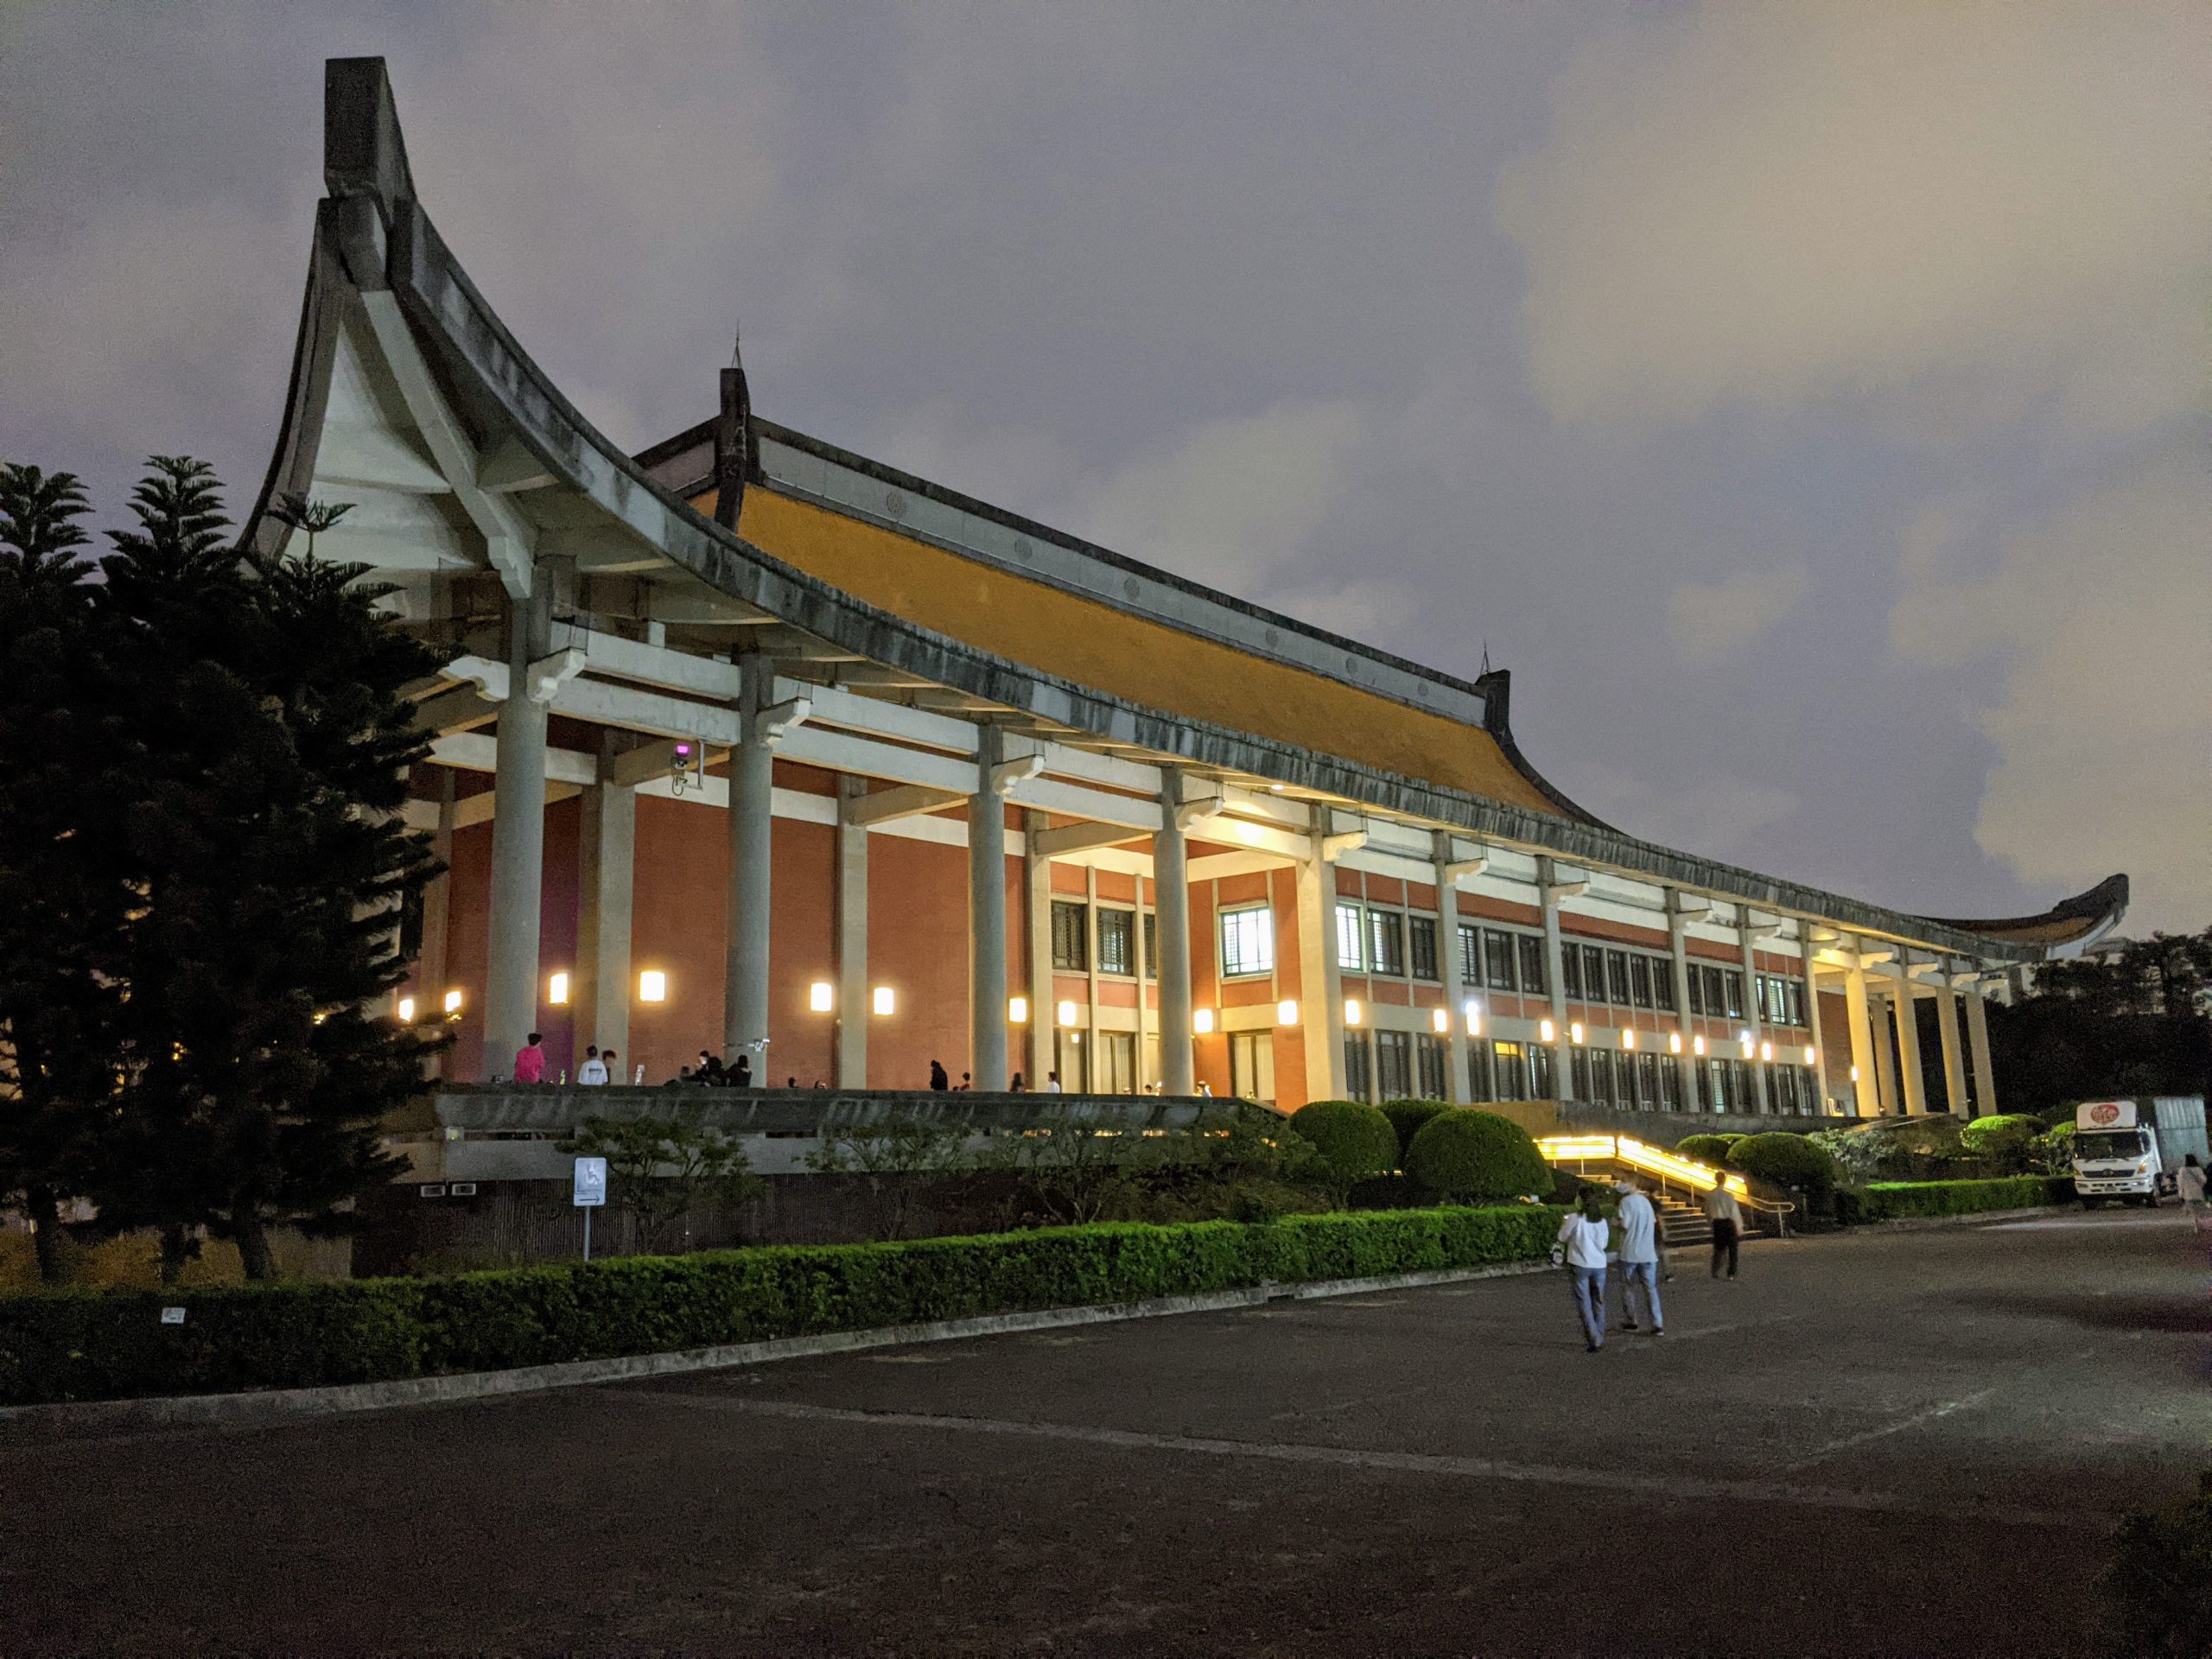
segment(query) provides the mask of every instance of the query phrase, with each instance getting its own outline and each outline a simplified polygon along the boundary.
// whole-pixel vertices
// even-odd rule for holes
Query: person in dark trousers
[[[749,1089],[753,1086],[752,1063],[749,1055],[741,1053],[737,1058],[734,1071],[728,1075],[726,1081],[728,1085],[740,1089]]]
[[[1610,1230],[1595,1189],[1586,1187],[1580,1196],[1579,1211],[1567,1215],[1557,1235],[1574,1301],[1586,1338],[1586,1351],[1599,1352],[1604,1344],[1607,1315],[1605,1292],[1607,1252]]]
[[[693,1072],[695,1080],[706,1086],[715,1087],[723,1086],[728,1080],[721,1060],[709,1051],[702,1050],[699,1055],[699,1064]]]
[[[930,1066],[928,1088],[932,1091],[950,1091],[950,1075],[940,1061],[932,1058]]]
[[[1017,1071],[1013,1074],[1009,1086],[1009,1091],[1017,1094],[1027,1091],[1023,1073]]]
[[[1738,1275],[1738,1247],[1743,1226],[1743,1213],[1738,1200],[1729,1191],[1724,1179],[1705,1196],[1702,1208],[1712,1226],[1711,1276],[1720,1278],[1724,1256],[1726,1263],[1726,1277],[1732,1281]]]

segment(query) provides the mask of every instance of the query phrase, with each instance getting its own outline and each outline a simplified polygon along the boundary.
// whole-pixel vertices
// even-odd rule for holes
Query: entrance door
[[[1135,1035],[1133,1032],[1097,1032],[1094,1038],[1092,1091],[1100,1094],[1128,1095],[1136,1093],[1135,1066]]]
[[[1268,1030],[1230,1033],[1230,1050],[1232,1092],[1241,1098],[1271,1104],[1276,1098],[1274,1063],[1274,1033]]]
[[[1060,1027],[1055,1031],[1055,1065],[1063,1090],[1067,1093],[1084,1094],[1090,1092],[1085,1049],[1081,1031]]]

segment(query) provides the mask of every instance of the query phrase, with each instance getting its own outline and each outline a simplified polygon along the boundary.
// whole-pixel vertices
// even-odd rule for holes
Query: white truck
[[[2206,1134],[2203,1101],[2200,1098],[2155,1101],[2145,1113],[2133,1099],[2083,1102],[2077,1109],[2073,1165],[2076,1190],[2086,1209],[2095,1209],[2108,1200],[2152,1206],[2175,1188],[2174,1172],[2181,1164],[2185,1152],[2193,1150],[2203,1156]]]

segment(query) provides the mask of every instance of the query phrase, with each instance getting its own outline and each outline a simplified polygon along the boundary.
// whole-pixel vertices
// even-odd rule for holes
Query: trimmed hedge
[[[1964,1150],[1976,1157],[2024,1161],[2034,1141],[2044,1133],[2042,1119],[2028,1114],[2000,1114],[1977,1118],[1964,1124],[1960,1134]]]
[[[1344,1099],[1311,1102],[1290,1116],[1290,1128],[1314,1147],[1327,1167],[1330,1179],[1340,1191],[1376,1175],[1387,1174],[1398,1166],[1399,1138],[1389,1118],[1375,1106]]]
[[[2022,1176],[1999,1179],[1910,1183],[1873,1183],[1859,1192],[1840,1192],[1837,1194],[1839,1217],[1849,1221],[1877,1222],[1893,1218],[1956,1215],[2052,1205],[2069,1203],[2075,1194],[2070,1176]]]
[[[1427,1099],[1408,1098],[1384,1102],[1380,1109],[1390,1122],[1398,1137],[1399,1166],[1402,1169],[1414,1137],[1422,1127],[1436,1117],[1455,1109],[1447,1103]]]
[[[1718,1166],[1726,1164],[1732,1147],[1747,1136],[1740,1133],[1700,1133],[1683,1137],[1673,1148],[1681,1156]]]
[[[0,1403],[14,1404],[342,1384],[647,1353],[1034,1309],[1122,1302],[1255,1286],[1544,1260],[1558,1225],[1555,1213],[1535,1206],[1294,1215],[1267,1223],[1116,1224],[877,1244],[767,1248],[484,1272],[445,1278],[260,1285],[148,1292],[42,1292],[0,1299]],[[185,1306],[183,1325],[161,1325],[162,1306]]]
[[[1802,1187],[1808,1203],[1816,1209],[1823,1208],[1838,1183],[1839,1169],[1834,1156],[1802,1134],[1774,1132],[1741,1137],[1730,1149],[1727,1160],[1731,1166],[1750,1176],[1784,1188]]]
[[[1433,1119],[1415,1134],[1407,1155],[1407,1173],[1420,1187],[1443,1198],[1463,1203],[1493,1203],[1529,1194],[1549,1195],[1557,1185],[1554,1173],[1524,1128],[1502,1115],[1471,1109],[1452,1109]]]

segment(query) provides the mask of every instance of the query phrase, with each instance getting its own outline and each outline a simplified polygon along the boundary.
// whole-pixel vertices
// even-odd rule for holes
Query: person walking
[[[2208,1177],[2206,1169],[2194,1153],[2185,1154],[2183,1164],[2177,1172],[2177,1192],[2184,1212],[2190,1215],[2194,1230],[2202,1232],[2208,1211]]]
[[[950,1091],[949,1074],[941,1061],[933,1058],[930,1064],[928,1087],[931,1091],[938,1092]]]
[[[1586,1335],[1587,1352],[1596,1353],[1603,1347],[1606,1319],[1605,1288],[1608,1227],[1594,1188],[1585,1188],[1580,1197],[1579,1212],[1570,1213],[1563,1221],[1558,1236],[1577,1309]]]
[[[1703,1211],[1712,1224],[1711,1276],[1719,1279],[1725,1255],[1728,1279],[1733,1281],[1738,1276],[1738,1247],[1744,1223],[1743,1212],[1737,1198],[1728,1191],[1725,1177],[1703,1198]]]
[[[542,1033],[533,1032],[529,1034],[527,1042],[515,1055],[512,1070],[512,1080],[518,1084],[539,1084],[543,1081],[547,1060],[543,1048]]]
[[[1054,1095],[1061,1094],[1064,1090],[1057,1071],[1050,1071],[1043,1092]]]
[[[596,1045],[588,1046],[587,1057],[578,1070],[576,1080],[579,1086],[606,1086],[609,1080],[609,1071],[607,1059],[602,1058]]]
[[[1616,1214],[1621,1236],[1618,1254],[1623,1294],[1623,1328],[1629,1331],[1640,1330],[1637,1306],[1639,1290],[1654,1337],[1663,1336],[1663,1316],[1658,1285],[1662,1249],[1659,1241],[1657,1213],[1649,1198],[1634,1181],[1621,1182],[1622,1197]]]

